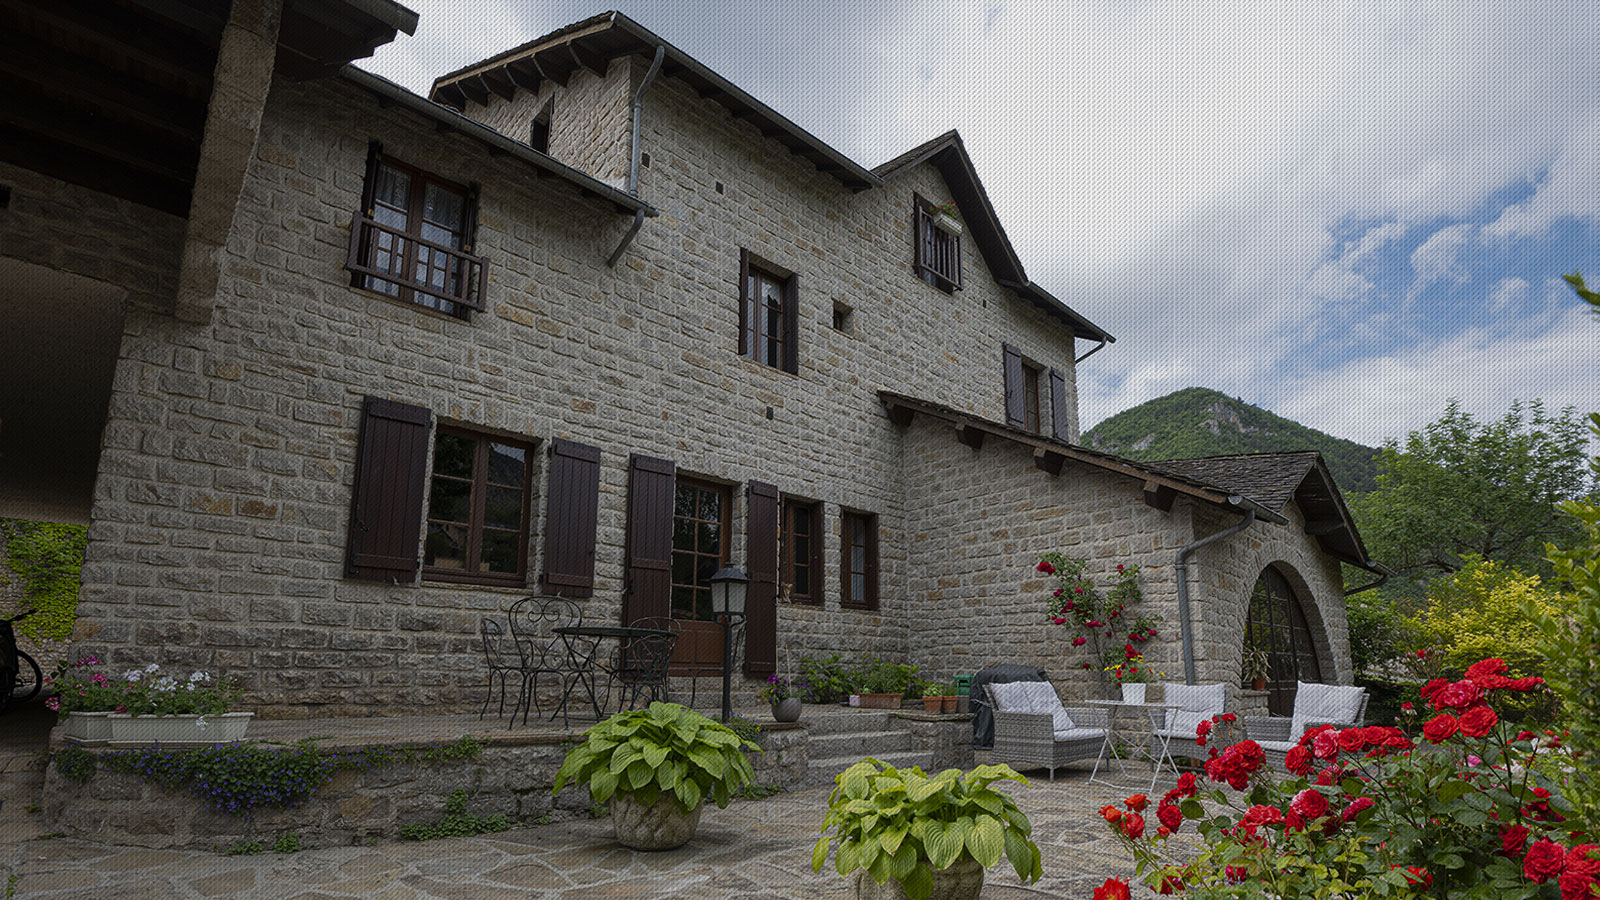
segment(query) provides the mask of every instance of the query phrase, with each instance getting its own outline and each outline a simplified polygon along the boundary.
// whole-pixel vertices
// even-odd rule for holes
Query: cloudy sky
[[[1600,325],[1558,277],[1577,268],[1600,277],[1600,20],[1589,3],[1329,3],[957,2],[675,2],[624,3],[622,11],[868,168],[953,127],[959,130],[1030,277],[1119,338],[1078,371],[1084,428],[1130,406],[1187,386],[1211,387],[1339,436],[1375,445],[1433,421],[1453,396],[1474,414],[1497,418],[1517,398],[1600,410]],[[567,0],[410,0],[422,19],[417,34],[382,49],[363,66],[424,94],[433,77],[606,9]]]

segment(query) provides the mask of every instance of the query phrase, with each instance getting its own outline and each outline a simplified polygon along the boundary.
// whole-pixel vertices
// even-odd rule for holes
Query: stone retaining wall
[[[226,849],[239,842],[256,841],[269,845],[281,835],[295,835],[308,846],[352,845],[371,839],[398,840],[403,825],[439,823],[451,792],[465,788],[471,793],[466,812],[477,815],[502,814],[523,825],[545,816],[561,819],[590,815],[591,799],[582,786],[551,796],[553,782],[574,734],[511,737],[489,745],[476,759],[433,760],[341,772],[302,805],[289,809],[263,809],[248,818],[210,810],[186,792],[167,792],[135,776],[100,770],[85,784],[71,783],[52,764],[45,776],[43,811],[50,830],[103,843],[154,848]],[[808,739],[804,728],[771,727],[761,741],[765,753],[752,755],[757,784],[797,789],[806,777]]]

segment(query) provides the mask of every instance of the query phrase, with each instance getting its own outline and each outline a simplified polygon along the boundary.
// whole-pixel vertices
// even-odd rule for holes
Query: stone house
[[[1170,674],[1237,683],[1246,630],[1272,641],[1286,677],[1351,680],[1340,563],[1376,570],[1316,453],[1141,464],[1078,447],[1076,366],[1113,338],[1025,275],[958,135],[949,133],[868,170],[623,15],[601,14],[438,79],[426,99],[344,63],[415,27],[416,15],[380,0],[241,0],[214,15],[136,4],[138,23],[43,11],[8,14],[44,50],[0,154],[0,366],[16,389],[0,409],[0,513],[90,523],[76,640],[120,665],[149,661],[226,670],[242,679],[256,708],[279,716],[468,708],[483,696],[479,620],[531,592],[563,593],[601,622],[671,614],[682,624],[677,662],[720,667],[721,630],[709,622],[709,574],[730,561],[751,573],[744,676],[794,670],[804,653],[903,658],[942,678],[1005,660],[1041,664],[1071,693],[1104,690],[1043,612],[1044,588],[1032,565],[1045,550],[1143,566],[1147,609],[1171,625],[1148,652]]]

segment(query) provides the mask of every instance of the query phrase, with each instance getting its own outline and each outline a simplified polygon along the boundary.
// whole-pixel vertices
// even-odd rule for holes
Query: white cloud
[[[1415,274],[1415,279],[1408,291],[1408,298],[1414,297],[1427,287],[1437,281],[1448,281],[1460,284],[1470,280],[1470,274],[1457,258],[1472,236],[1474,226],[1463,223],[1439,229],[1414,250],[1410,257],[1410,263]]]
[[[1525,303],[1530,293],[1530,286],[1525,279],[1517,277],[1500,280],[1492,289],[1488,298],[1490,310],[1496,313],[1513,312]]]
[[[1523,202],[1505,209],[1498,219],[1484,228],[1486,235],[1496,239],[1541,238],[1554,223],[1562,219],[1575,219],[1588,222],[1600,221],[1600,205],[1596,204],[1600,196],[1600,122],[1591,122],[1567,136],[1546,176],[1537,186],[1533,195]]]

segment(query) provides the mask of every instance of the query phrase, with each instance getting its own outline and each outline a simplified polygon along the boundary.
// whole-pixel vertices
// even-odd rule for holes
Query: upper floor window
[[[878,609],[878,549],[877,516],[846,510],[841,515],[841,607],[871,609]]]
[[[363,206],[353,217],[347,267],[353,274],[352,285],[387,294],[464,320],[472,309],[483,310],[484,260],[471,254],[476,224],[476,190],[434,176],[381,155],[375,144],[368,167]]]
[[[780,581],[790,602],[817,604],[822,602],[821,577],[821,504],[785,498],[782,505],[780,544]]]
[[[1034,433],[1041,433],[1040,400],[1040,368],[1025,361],[1022,368],[1023,418],[1022,428]]]
[[[757,362],[792,373],[797,373],[798,324],[797,277],[794,273],[783,274],[781,270],[755,257],[745,250],[741,250],[741,281],[740,354]]]
[[[428,502],[423,564],[425,576],[435,580],[453,580],[522,585],[525,580],[529,527],[528,503],[533,453],[530,444],[442,425],[437,432]]]
[[[947,292],[962,289],[961,238],[962,225],[948,212],[917,195],[914,199],[915,241],[916,252],[915,271],[927,283]]]

